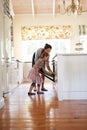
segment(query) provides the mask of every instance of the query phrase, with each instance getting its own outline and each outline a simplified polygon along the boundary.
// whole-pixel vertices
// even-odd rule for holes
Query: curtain
[[[50,39],[69,39],[71,35],[72,29],[73,28],[69,25],[65,25],[67,26],[31,26],[29,27],[25,26],[21,27],[21,36],[22,40],[35,40]]]

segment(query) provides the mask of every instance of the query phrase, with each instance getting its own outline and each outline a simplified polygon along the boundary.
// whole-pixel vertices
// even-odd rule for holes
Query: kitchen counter
[[[87,99],[87,54],[58,54],[57,57],[57,71],[58,81],[56,87],[58,98],[60,100],[74,100],[83,99]]]

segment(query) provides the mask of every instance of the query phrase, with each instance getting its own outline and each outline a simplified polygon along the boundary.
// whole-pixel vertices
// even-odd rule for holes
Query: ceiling
[[[50,14],[54,15],[59,13],[59,9],[61,9],[61,13],[63,13],[64,9],[63,11],[63,0],[12,0],[13,7],[14,13],[15,14],[33,14],[31,15],[40,14]],[[82,6],[82,10],[83,12],[87,12],[87,0],[80,0],[80,5]],[[66,8],[68,4],[69,6],[71,2],[71,0],[65,0],[66,4]]]

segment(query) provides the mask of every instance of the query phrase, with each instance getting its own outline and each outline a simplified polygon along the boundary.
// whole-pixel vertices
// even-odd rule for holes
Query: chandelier
[[[71,0],[71,5],[70,5],[66,7],[66,3],[65,0],[63,0],[63,14],[67,13],[69,15],[74,14],[78,14],[79,16],[82,12],[82,6],[80,4],[80,0]],[[61,12],[60,11],[60,13],[61,13]]]

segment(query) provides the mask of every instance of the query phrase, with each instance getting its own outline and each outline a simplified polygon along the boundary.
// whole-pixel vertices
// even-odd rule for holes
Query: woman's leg
[[[34,51],[32,58],[32,68],[35,63],[35,53]]]
[[[44,92],[41,92],[40,89],[40,84],[37,84],[37,94],[44,94]]]
[[[48,91],[44,86],[45,76],[43,75],[41,76],[43,81],[42,83],[42,87],[41,90],[44,91]]]
[[[42,85],[41,90],[43,91],[47,91],[49,90],[45,89],[44,85],[45,77],[43,73],[45,73],[42,69],[38,70],[40,71],[42,80]]]
[[[45,78],[43,74],[41,75],[42,81],[42,88],[44,88],[44,84]]]

